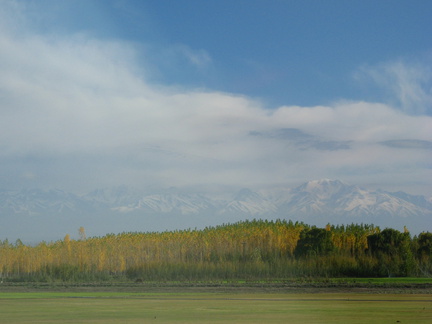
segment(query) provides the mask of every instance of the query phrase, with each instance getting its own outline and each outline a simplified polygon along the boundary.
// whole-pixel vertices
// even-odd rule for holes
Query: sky
[[[14,190],[25,188],[55,188],[78,193],[85,193],[94,189],[124,185],[147,190],[173,187],[196,191],[225,190],[229,188],[260,188],[272,186],[295,186],[312,179],[331,178],[367,187],[432,196],[432,21],[432,1],[363,1],[191,0],[177,1],[157,0],[0,0],[0,190]]]

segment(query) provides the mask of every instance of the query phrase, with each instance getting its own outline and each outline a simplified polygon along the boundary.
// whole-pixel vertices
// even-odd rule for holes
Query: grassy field
[[[276,293],[278,294],[257,292],[252,293],[202,292],[136,293],[124,292],[1,292],[0,297],[0,323],[7,323],[209,323],[370,323],[432,323],[432,296],[428,294],[405,294],[335,293]]]

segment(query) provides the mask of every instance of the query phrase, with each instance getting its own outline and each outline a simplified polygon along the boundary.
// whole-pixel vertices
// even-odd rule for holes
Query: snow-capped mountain
[[[0,214],[17,214],[35,216],[50,213],[56,213],[60,214],[74,212],[78,210],[91,210],[91,206],[89,202],[76,195],[59,190],[24,189],[20,191],[0,191]]]
[[[266,215],[278,212],[278,206],[271,200],[256,192],[254,192],[248,189],[244,188],[238,192],[235,196],[232,201],[226,202],[224,207],[218,212],[222,214],[238,213],[242,213],[256,216],[257,215]]]
[[[319,216],[319,215],[326,216],[331,215],[339,217],[352,218],[356,219],[363,217],[370,218],[387,217],[402,218],[420,216],[432,214],[432,205],[427,203],[425,197],[414,196],[403,193],[391,193],[383,191],[371,191],[355,186],[346,184],[337,180],[324,179],[320,180],[310,181],[292,190],[292,198],[282,206],[286,209],[288,215]]]
[[[117,232],[135,230],[143,231],[195,227],[215,225],[225,222],[233,222],[247,218],[291,219],[322,226],[328,223],[338,224],[355,223],[371,223],[384,227],[393,227],[407,225],[413,232],[432,231],[432,202],[423,196],[416,196],[401,192],[372,191],[336,180],[322,179],[307,182],[295,188],[273,188],[254,191],[245,188],[233,194],[231,199],[219,200],[202,194],[186,193],[178,189],[152,193],[141,193],[126,187],[95,190],[85,195],[80,196],[58,190],[41,190],[37,189],[16,191],[0,191],[0,218],[6,221],[0,231],[0,238],[8,233],[8,227],[15,228],[17,233],[32,218],[32,230],[37,231],[38,226],[53,226],[57,223],[64,227],[89,224],[97,230],[99,235],[104,235],[103,231]]]
[[[157,194],[147,195],[143,197],[135,204],[128,207],[136,210],[145,209],[160,213],[168,213],[177,212],[183,215],[196,214],[210,210],[216,207],[216,203],[203,195],[195,194],[172,194],[166,193],[164,194]]]
[[[186,194],[174,189],[170,189],[163,192],[144,194],[126,187],[116,187],[118,188],[99,189],[83,196],[83,199],[89,200],[94,204],[108,208],[121,213],[136,212],[152,212],[164,214],[166,213],[195,214],[211,209],[215,208],[216,202],[203,195],[197,194]]]

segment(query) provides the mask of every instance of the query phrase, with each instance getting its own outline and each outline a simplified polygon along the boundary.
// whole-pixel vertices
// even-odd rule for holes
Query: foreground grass
[[[432,318],[432,296],[427,294],[371,294],[349,293],[291,294],[257,293],[195,293],[139,293],[117,292],[36,292],[25,293],[7,292],[0,294],[0,311],[2,323],[145,323],[153,322],[170,323],[343,323],[430,323]]]

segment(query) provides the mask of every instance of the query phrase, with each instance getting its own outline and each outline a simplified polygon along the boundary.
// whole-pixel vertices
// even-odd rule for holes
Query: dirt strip
[[[312,293],[316,294],[323,293],[353,293],[376,294],[432,294],[432,284],[388,284],[384,285],[358,284],[314,284],[308,283],[304,284],[292,283],[195,283],[188,282],[180,283],[171,283],[167,282],[163,283],[150,283],[2,283],[0,286],[0,292],[95,292],[103,292],[166,293],[230,293],[234,294],[249,293],[276,293],[280,294],[287,293]]]

